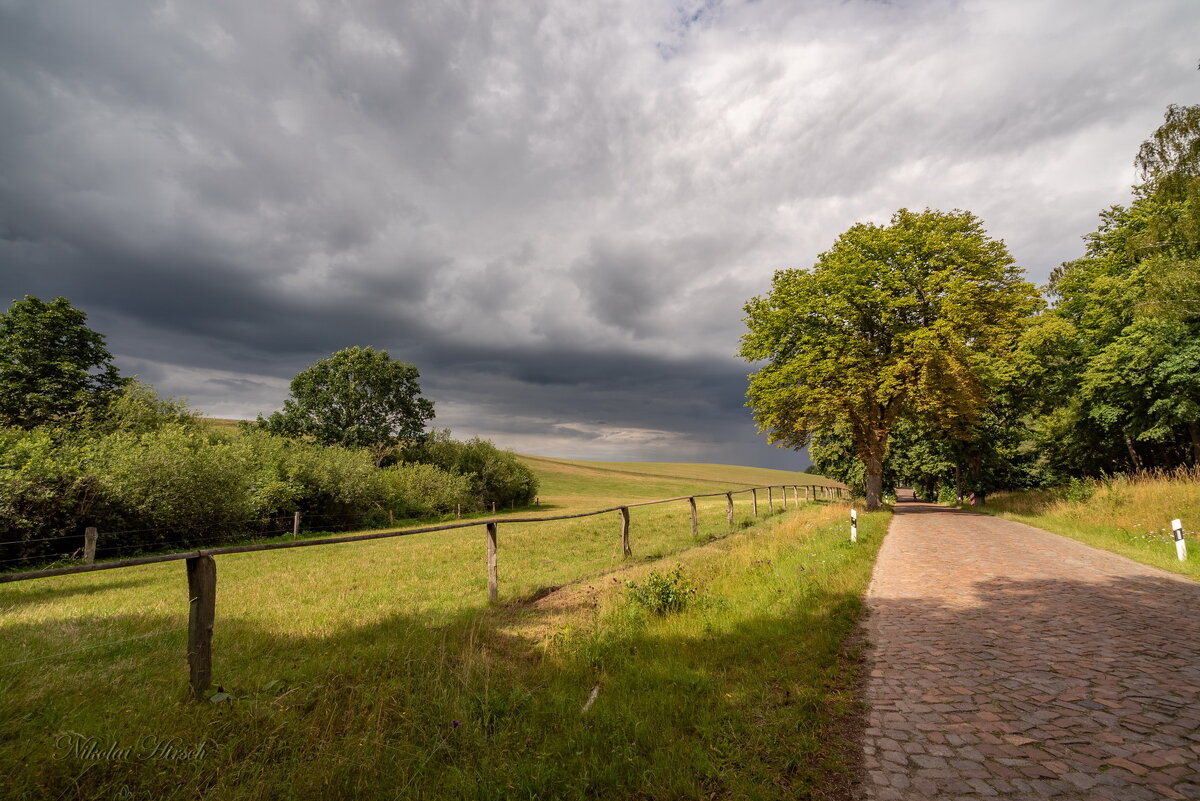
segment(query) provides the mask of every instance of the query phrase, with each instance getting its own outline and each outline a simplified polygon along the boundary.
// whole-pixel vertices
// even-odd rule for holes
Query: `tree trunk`
[[[1200,424],[1194,421],[1188,423],[1188,428],[1191,440],[1191,444],[1193,453],[1193,458],[1196,465],[1200,466]]]
[[[964,499],[963,494],[961,472],[961,467],[957,463],[955,466],[955,482],[956,502],[958,505],[962,505]]]
[[[882,505],[882,484],[883,462],[882,457],[872,455],[863,459],[866,467],[866,511],[877,511]]]
[[[1127,432],[1123,432],[1123,436],[1131,461],[1134,471],[1140,473],[1142,470],[1142,463],[1140,458],[1137,453],[1132,440]]]

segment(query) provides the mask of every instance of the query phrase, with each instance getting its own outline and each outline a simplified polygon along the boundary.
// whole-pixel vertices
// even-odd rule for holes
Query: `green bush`
[[[937,497],[937,504],[954,505],[957,503],[957,495],[954,488],[946,485],[939,486]]]
[[[1096,483],[1091,480],[1072,477],[1064,484],[1056,488],[1055,492],[1061,499],[1069,503],[1085,503],[1091,499],[1096,491]]]
[[[523,506],[531,504],[537,494],[538,484],[535,474],[511,452],[499,449],[491,442],[477,438],[464,441],[452,440],[447,429],[434,433],[421,442],[410,445],[402,452],[405,462],[431,464],[448,472],[468,477],[471,483],[471,491],[478,508],[488,509],[493,502],[501,507],[512,505]]]
[[[471,509],[475,506],[470,477],[451,473],[429,464],[401,464],[385,469],[384,475],[391,491],[391,508],[399,515],[414,517],[432,517],[453,512],[460,508]]]
[[[96,502],[95,484],[81,467],[81,451],[77,447],[61,444],[50,430],[43,428],[24,429],[0,427],[0,561],[0,569],[19,569],[36,559],[48,559],[59,553],[69,553],[83,546],[83,532],[80,520]]]
[[[684,575],[681,566],[677,566],[665,575],[652,570],[642,583],[625,581],[629,599],[653,614],[661,616],[671,612],[678,612],[687,607],[695,598],[697,591],[692,581]]]

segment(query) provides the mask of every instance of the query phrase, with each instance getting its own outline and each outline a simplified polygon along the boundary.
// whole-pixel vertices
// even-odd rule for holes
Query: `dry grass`
[[[973,509],[1036,526],[1145,563],[1200,579],[1200,468],[1182,468],[1171,472],[1159,471],[1087,482],[1074,482],[1064,489],[1000,493],[988,497],[987,505]],[[1176,517],[1183,521],[1188,543],[1188,560],[1183,562],[1177,560],[1170,524]]]

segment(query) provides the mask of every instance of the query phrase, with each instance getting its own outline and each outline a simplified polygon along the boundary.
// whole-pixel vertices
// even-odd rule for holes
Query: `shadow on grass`
[[[176,638],[137,640],[0,672],[0,688],[8,702],[0,717],[2,761],[13,767],[13,797],[233,798],[376,797],[517,798],[791,797],[812,792],[830,771],[844,770],[848,743],[838,744],[829,721],[851,701],[840,688],[839,648],[858,615],[858,598],[815,591],[723,632],[718,608],[703,635],[688,636],[645,625],[607,627],[565,642],[563,655],[513,631],[514,618],[532,624],[563,609],[540,609],[526,601],[436,618],[395,613],[377,623],[320,636],[281,636],[255,622],[222,614],[219,590],[214,648],[214,682],[232,697],[224,703],[187,702],[182,617],[135,615],[74,621],[84,629],[103,626],[106,639],[132,638],[179,626]],[[204,749],[199,759],[97,758],[71,746],[76,735],[119,748],[151,738]],[[5,626],[6,641],[37,640],[37,626]]]
[[[61,583],[53,582],[14,583],[5,586],[5,592],[0,598],[0,614],[23,606],[47,602],[56,602],[64,598],[102,593],[113,590],[128,589],[144,585],[153,581],[150,577],[140,578],[131,577],[124,579],[96,581],[89,583],[78,583],[65,587]]]

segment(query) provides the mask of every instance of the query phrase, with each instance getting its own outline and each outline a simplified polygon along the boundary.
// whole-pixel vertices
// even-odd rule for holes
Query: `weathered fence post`
[[[486,525],[487,533],[487,558],[488,580],[488,592],[489,602],[496,602],[498,598],[497,553],[497,524],[489,521]]]
[[[767,511],[768,515],[773,514],[774,510],[773,505],[773,487],[769,486],[767,488]]]
[[[621,531],[623,554],[627,557],[632,555],[630,543],[630,516],[628,507],[622,506],[619,510],[622,518]]]
[[[792,486],[793,492],[793,497],[794,503],[798,508],[800,504],[798,493],[798,486],[794,485]]]
[[[699,533],[698,514],[696,501],[695,497],[689,497],[691,524],[692,534],[695,538]]]
[[[190,685],[193,697],[199,699],[211,684],[212,668],[212,637],[215,618],[216,576],[216,564],[213,556],[199,556],[186,559],[189,599],[188,656],[190,674]]]
[[[293,538],[297,538],[300,532],[301,520],[301,513],[295,510],[293,520]]]
[[[1180,561],[1186,561],[1187,557],[1186,542],[1184,536],[1181,519],[1173,519],[1172,524],[1173,534],[1176,546],[1177,556]]]
[[[734,504],[732,494],[732,492],[726,492],[727,506],[727,521],[728,525],[733,526],[734,524]]]
[[[805,485],[805,502],[806,504],[810,502],[810,489],[808,485]]]
[[[93,564],[95,560],[95,556],[98,532],[96,527],[88,527],[85,529],[84,542],[84,560],[85,564]]]
[[[781,496],[782,508],[785,512],[787,509],[787,486],[781,486]]]
[[[756,518],[758,515],[758,508],[757,491],[757,487],[752,490],[752,508],[753,514]]]

